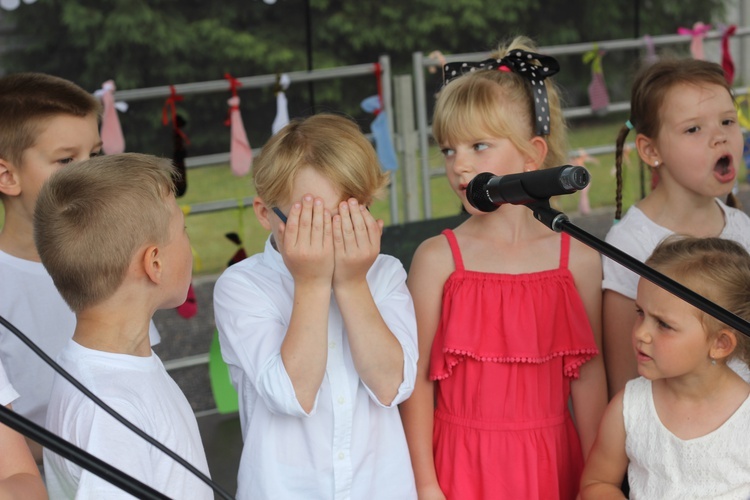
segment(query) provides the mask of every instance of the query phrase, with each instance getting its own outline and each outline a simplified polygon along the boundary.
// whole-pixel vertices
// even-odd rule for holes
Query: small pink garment
[[[252,150],[249,144],[239,108],[240,100],[238,96],[237,89],[242,85],[240,81],[232,76],[230,73],[225,73],[224,78],[228,80],[229,84],[229,89],[232,95],[228,101],[229,107],[229,116],[225,122],[225,125],[230,126],[230,167],[233,174],[237,176],[243,176],[249,174],[252,164]]]
[[[597,115],[601,116],[607,113],[610,101],[604,77],[602,59],[606,52],[599,49],[597,44],[594,44],[594,48],[583,55],[583,62],[591,64],[592,79],[588,87],[588,93],[592,112]]]
[[[700,22],[696,22],[691,29],[682,27],[678,28],[678,34],[685,35],[691,35],[692,37],[690,48],[691,53],[694,59],[699,60],[704,60],[705,58],[704,52],[703,39],[708,31],[710,30],[711,26]]]
[[[243,123],[239,107],[240,98],[235,95],[228,100],[231,141],[230,148],[230,167],[233,174],[237,176],[245,176],[250,172],[253,158],[252,152]]]
[[[125,142],[119,119],[115,105],[114,92],[116,88],[113,80],[109,80],[103,83],[101,97],[103,105],[103,110],[101,128],[102,149],[105,154],[115,154],[125,152]]]
[[[589,183],[584,189],[579,192],[579,197],[578,210],[582,215],[586,215],[590,214],[591,210],[589,195],[591,184]],[[585,167],[587,163],[593,163],[598,164],[599,162],[596,158],[592,157],[583,149],[579,149],[578,156],[571,158],[570,162],[572,165]]]
[[[610,101],[603,73],[597,72],[592,74],[592,80],[587,88],[592,111],[596,114],[601,114],[606,112],[610,103]]]

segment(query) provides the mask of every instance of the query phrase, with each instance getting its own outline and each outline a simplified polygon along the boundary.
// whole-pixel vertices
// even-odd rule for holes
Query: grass
[[[248,255],[262,251],[268,233],[258,223],[251,207],[240,208],[239,200],[255,194],[250,176],[238,178],[231,173],[228,165],[189,169],[187,192],[179,201],[188,215],[186,221],[194,250],[195,260],[194,269],[195,275],[220,273],[239,247],[225,237],[226,233],[234,232],[239,234]],[[592,208],[615,206],[614,154],[600,155],[593,161],[585,165],[591,175],[589,197]],[[594,122],[572,124],[569,137],[572,149],[613,144],[618,131],[624,119],[618,116],[611,116]],[[430,180],[432,217],[438,218],[456,215],[460,209],[457,199],[443,176]],[[639,167],[636,153],[631,151],[629,165],[625,164],[623,203],[625,209],[640,197]],[[238,200],[238,209],[200,214],[190,214],[190,206],[199,203],[229,199]],[[557,209],[570,215],[578,211],[579,194],[558,197],[554,202]],[[390,207],[387,199],[375,203],[371,208],[373,215],[384,220],[386,225],[390,224]],[[442,166],[442,157],[435,146],[429,150],[429,163],[436,168]],[[0,205],[0,221],[4,215]]]

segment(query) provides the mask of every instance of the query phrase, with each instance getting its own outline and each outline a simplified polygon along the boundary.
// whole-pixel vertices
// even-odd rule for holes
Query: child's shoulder
[[[582,242],[575,238],[570,237],[570,252],[573,257],[578,256],[582,258],[589,259],[599,259],[599,252],[590,246]]]
[[[442,234],[438,234],[427,239],[420,243],[415,252],[414,256],[414,260],[429,262],[434,264],[446,259],[452,259],[450,246],[448,238]]]

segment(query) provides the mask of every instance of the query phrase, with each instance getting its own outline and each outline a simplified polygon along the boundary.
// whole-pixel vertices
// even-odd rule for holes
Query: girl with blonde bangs
[[[553,58],[535,53],[529,39],[519,38],[493,58],[481,62],[451,63],[444,66],[446,84],[438,96],[432,130],[444,156],[447,178],[470,217],[458,227],[423,242],[415,253],[408,279],[416,310],[420,352],[414,394],[401,407],[420,498],[476,499],[517,498],[576,499],[580,475],[606,403],[606,383],[600,351],[601,262],[598,253],[540,224],[527,207],[506,204],[489,213],[480,212],[467,201],[466,187],[475,176],[486,171],[494,175],[516,174],[563,164],[566,157],[566,132],[558,94],[550,78],[560,68]],[[567,404],[572,396],[575,424]]]

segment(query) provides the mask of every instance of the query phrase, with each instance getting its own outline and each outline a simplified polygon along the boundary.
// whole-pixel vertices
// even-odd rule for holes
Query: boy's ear
[[[724,328],[717,333],[710,350],[709,354],[712,359],[723,359],[728,357],[735,349],[737,345],[737,334],[732,330]]]
[[[163,268],[159,247],[155,245],[150,245],[144,249],[141,258],[140,258],[143,271],[148,278],[155,284],[161,283]]]
[[[653,140],[642,134],[637,134],[635,141],[636,148],[640,157],[644,163],[652,167],[658,165],[657,162],[661,163],[661,158],[657,150]]]
[[[18,196],[21,192],[21,187],[17,169],[12,163],[0,157],[0,193],[10,196]]]
[[[529,141],[533,149],[533,155],[528,157],[524,165],[524,170],[527,171],[538,170],[543,164],[548,151],[548,146],[546,141],[541,136],[535,136]]]
[[[256,216],[263,228],[270,231],[271,229],[271,225],[269,219],[271,208],[267,206],[261,197],[255,195],[253,202],[253,208]]]

